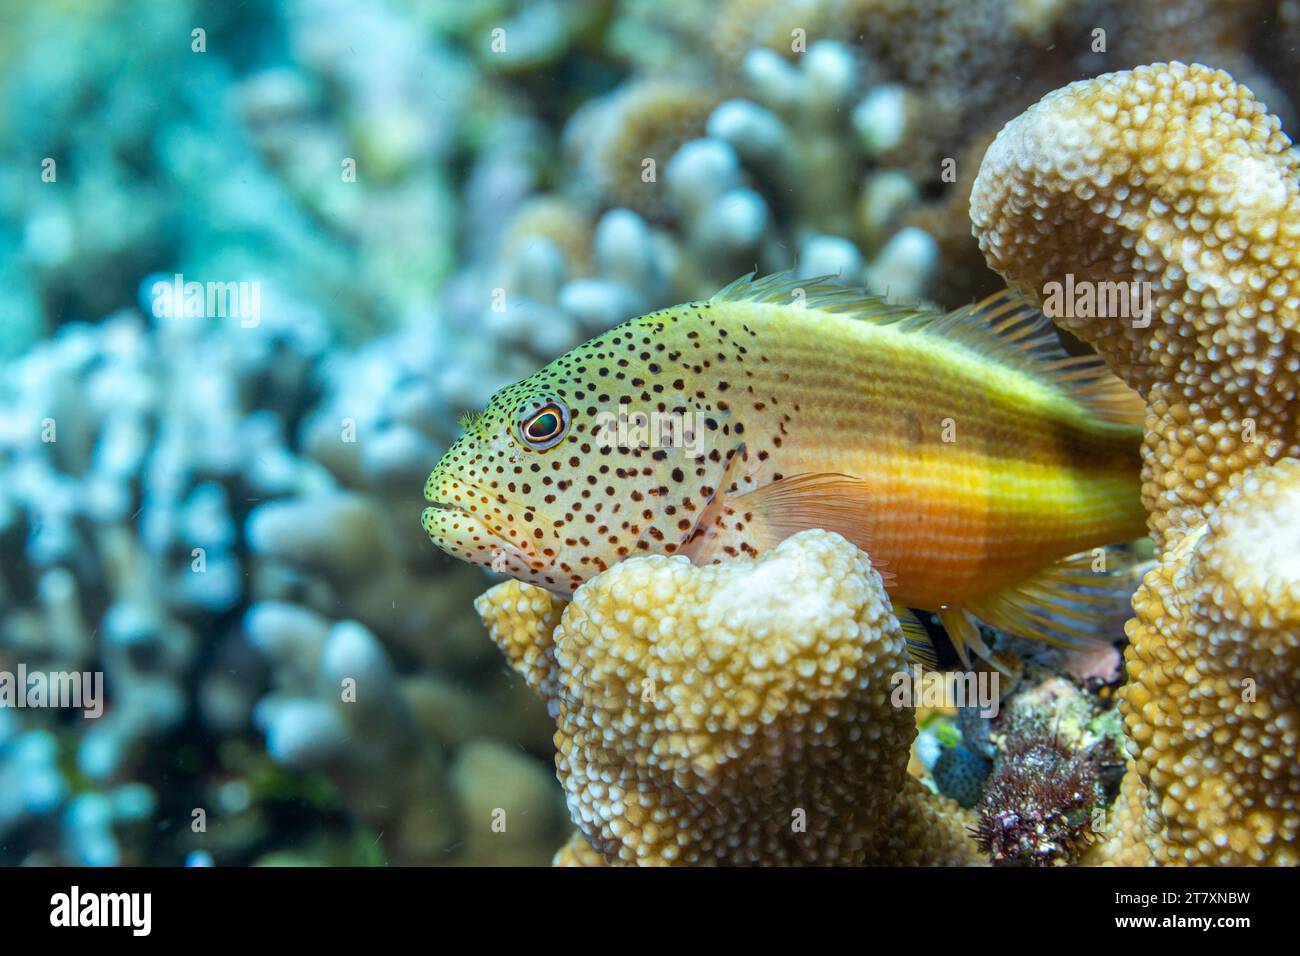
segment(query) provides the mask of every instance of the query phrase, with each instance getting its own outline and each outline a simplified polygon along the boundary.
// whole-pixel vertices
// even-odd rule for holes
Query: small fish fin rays
[[[800,278],[786,271],[755,279],[753,272],[734,281],[710,298],[714,302],[749,302],[798,307],[839,314],[908,331],[944,337],[1000,364],[1028,374],[1068,395],[1104,420],[1125,425],[1141,425],[1144,414],[1143,400],[1110,372],[1101,356],[1071,356],[1063,349],[1052,321],[1018,291],[1006,289],[974,304],[945,313],[923,306],[900,306],[870,293],[838,284],[832,276]]]
[[[994,595],[968,603],[965,609],[987,624],[1015,635],[1077,650],[1116,640],[1122,635],[1125,622],[1132,614],[1131,597],[1152,562],[1122,551],[1108,550],[1102,554],[1103,564],[1098,569],[1096,552],[1086,551],[1067,557],[1032,576]]]
[[[928,630],[913,610],[901,605],[894,604],[893,609],[902,629],[906,650],[911,661],[923,669],[938,670],[938,654]]]
[[[740,556],[752,548],[761,554],[799,531],[817,528],[838,533],[870,556],[873,533],[871,518],[873,507],[872,485],[852,476],[832,473],[807,473],[788,476],[748,492],[727,494],[727,489],[720,489],[709,507],[710,525],[701,527],[682,552],[701,565]],[[885,562],[872,558],[872,565],[887,588],[895,582]]]

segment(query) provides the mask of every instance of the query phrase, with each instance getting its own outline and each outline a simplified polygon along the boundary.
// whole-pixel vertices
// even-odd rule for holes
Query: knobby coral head
[[[1300,452],[1297,424],[1300,360],[1300,163],[1276,117],[1246,88],[1220,69],[1169,62],[1077,82],[1048,95],[1001,130],[984,159],[970,199],[974,231],[990,265],[1010,283],[1041,303],[1049,284],[1133,284],[1150,299],[1146,316],[1122,316],[1095,309],[1067,310],[1053,319],[1100,351],[1114,371],[1148,400],[1148,435],[1144,453],[1144,497],[1158,541],[1193,528],[1250,466]]]
[[[1120,696],[1132,757],[1109,831],[1092,862],[1128,864],[1295,864],[1300,836],[1300,706],[1300,568],[1296,561],[1300,499],[1300,258],[1300,162],[1275,117],[1229,74],[1202,66],[1169,62],[1100,77],[1053,92],[1005,127],[985,157],[970,200],[974,230],[990,266],[1041,303],[1051,283],[1135,284],[1149,291],[1150,314],[1139,319],[1092,308],[1054,315],[1058,323],[1088,342],[1147,400],[1143,498],[1162,558],[1135,595],[1126,659],[1129,679]]]
[[[891,705],[891,676],[908,668],[901,631],[879,577],[865,555],[838,535],[816,530],[795,535],[757,560],[695,568],[685,558],[648,557],[625,560],[579,589],[568,606],[544,591],[511,580],[481,596],[476,607],[509,660],[547,701],[557,721],[557,770],[582,839],[560,855],[566,863],[599,858],[610,863],[750,863],[975,862],[980,858],[963,830],[973,819],[907,778],[906,763],[915,728],[911,709]]]
[[[1163,864],[1294,865],[1300,861],[1300,776],[1295,761],[1300,719],[1300,460],[1291,459],[1250,472],[1204,524],[1169,551],[1133,598],[1137,618],[1129,624],[1128,683],[1121,696],[1135,763],[1124,789],[1141,796],[1128,806],[1121,802],[1119,831],[1125,834],[1127,861]]]

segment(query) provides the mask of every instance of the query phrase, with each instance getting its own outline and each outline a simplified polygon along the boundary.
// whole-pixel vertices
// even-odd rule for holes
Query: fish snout
[[[544,570],[554,561],[555,549],[547,556],[539,546],[545,541],[545,534],[538,537],[532,529],[541,527],[537,517],[525,504],[514,502],[504,496],[478,487],[448,474],[435,471],[426,486],[426,499],[431,503],[421,514],[422,525],[432,541],[452,556],[472,561],[497,572],[522,577]]]

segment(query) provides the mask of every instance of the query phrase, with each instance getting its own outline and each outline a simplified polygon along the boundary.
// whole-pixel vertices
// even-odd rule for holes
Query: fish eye
[[[535,450],[543,450],[553,447],[562,439],[569,425],[569,413],[566,407],[557,401],[550,401],[526,417],[520,425],[520,434],[525,444]]]

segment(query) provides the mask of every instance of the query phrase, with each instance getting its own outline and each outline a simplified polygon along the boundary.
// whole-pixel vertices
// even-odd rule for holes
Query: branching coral
[[[851,25],[844,5],[820,0],[727,0],[716,7],[716,16],[709,35],[720,72],[727,74],[738,73],[746,55],[756,48],[768,49],[790,56],[796,39],[802,34],[805,43],[820,38],[845,36],[851,31]]]
[[[567,133],[582,149],[585,171],[617,203],[652,217],[664,215],[663,194],[656,186],[658,170],[683,143],[702,134],[709,114],[717,104],[717,95],[705,87],[682,82],[646,80],[629,83],[603,99],[591,102]]]
[[[1121,705],[1134,759],[1124,780],[1108,841],[1092,855],[1093,862],[1184,864],[1296,863],[1300,826],[1300,779],[1296,760],[1300,729],[1300,573],[1295,565],[1300,479],[1296,417],[1300,364],[1299,163],[1276,119],[1227,73],[1173,62],[1108,75],[1054,92],[1007,126],[987,153],[972,196],[972,219],[988,262],[1013,284],[1041,301],[1049,283],[1136,283],[1151,290],[1150,315],[1067,309],[1057,322],[1095,346],[1113,369],[1148,399],[1143,491],[1162,556],[1135,596]]]
[[[914,207],[899,216],[903,225],[918,228],[933,237],[944,266],[936,275],[930,291],[935,300],[952,303],[964,303],[977,300],[1000,290],[1001,284],[996,275],[985,268],[978,244],[972,238],[970,230],[969,199],[983,155],[994,138],[994,131],[976,136],[957,158],[956,181],[942,198]]]
[[[1294,0],[754,0],[688,5],[632,0],[422,5],[300,0],[230,6],[207,18],[195,1],[120,0],[68,15],[71,3],[30,4],[0,31],[0,182],[0,351],[0,473],[0,668],[103,669],[108,709],[96,722],[51,710],[0,711],[0,862],[178,862],[193,850],[220,864],[263,859],[282,805],[302,824],[301,858],[392,862],[534,862],[551,856],[560,793],[547,772],[550,730],[538,704],[498,665],[465,601],[484,586],[474,569],[440,566],[411,518],[410,501],[463,411],[575,343],[629,316],[711,293],[746,270],[827,273],[896,297],[963,305],[990,289],[965,217],[971,175],[997,124],[1059,81],[1149,58],[1197,58],[1228,69],[1278,112],[1270,78],[1294,99]],[[1166,329],[1171,376],[1195,348],[1236,361],[1264,390],[1215,377],[1193,396],[1155,376],[1148,391],[1154,420],[1149,497],[1193,531],[1232,479],[1291,450],[1292,423],[1281,414],[1290,351],[1270,353],[1288,305],[1283,214],[1277,239],[1246,237],[1243,288],[1274,299],[1273,326]],[[604,720],[616,702],[566,685],[549,638],[566,633],[559,606],[516,647],[566,728],[570,778],[605,759],[647,787],[669,774],[663,806],[700,816],[705,783],[730,788],[747,835],[769,833],[744,815],[782,802],[738,775],[753,747],[704,774],[684,756],[638,767],[640,723],[605,740],[575,715]],[[892,860],[969,859],[961,813],[906,780],[899,794],[871,798],[893,820],[835,846],[813,821],[785,858]],[[1132,704],[1150,736],[1116,815],[1128,857],[1186,858],[1156,840],[1207,825],[1166,777],[1160,745],[1188,706]],[[263,318],[256,328],[156,312],[155,278],[258,281]],[[793,697],[768,726],[823,760],[797,779],[847,787],[867,778],[866,757],[833,768]],[[1220,295],[1218,264],[1187,272],[1180,244],[1168,258],[1172,297]],[[1176,694],[1155,637],[1134,644],[1154,694]],[[893,778],[895,714],[867,741]],[[583,631],[648,653],[615,622],[587,618]],[[585,824],[605,852],[639,849],[605,825]],[[850,681],[815,706],[869,708]],[[580,833],[561,860],[605,860]],[[196,806],[210,811],[207,834],[175,823]],[[1111,52],[1089,53],[1088,32],[1106,27]],[[1271,195],[1244,176],[1231,199]],[[1261,167],[1290,174],[1290,159],[1275,151]],[[613,808],[589,786],[576,806]],[[1218,81],[1242,125],[1244,97]],[[587,649],[564,660],[587,667],[606,659]],[[207,30],[202,56],[186,42],[194,25]],[[1194,201],[1177,244],[1201,227]],[[1278,834],[1290,832],[1281,809],[1265,807]],[[689,649],[684,628],[663,646]],[[615,598],[593,589],[591,609]]]
[[[971,216],[986,259],[1012,284],[1041,302],[1048,282],[1136,282],[1151,290],[1151,316],[1064,314],[1058,323],[1097,348],[1117,373],[1148,399],[1143,493],[1156,539],[1168,541],[1197,524],[1249,467],[1299,452],[1297,373],[1300,369],[1300,268],[1295,256],[1300,230],[1300,163],[1277,122],[1246,88],[1221,71],[1173,62],[1076,83],[1049,95],[1005,127],[986,155],[971,198]]]
[[[789,59],[798,59],[796,42],[801,34],[806,43],[831,38],[854,43],[865,68],[862,75],[870,82],[902,82],[906,91],[906,138],[892,155],[923,181],[938,180],[940,156],[954,156],[969,134],[990,121],[990,112],[1013,110],[1025,92],[1024,74],[1033,73],[1065,5],[1057,2],[1027,3],[1004,0],[802,0],[733,0],[720,6],[714,37],[720,66],[724,73],[753,47],[771,50]],[[1008,60],[1023,64],[1016,77],[998,68]]]
[[[837,535],[814,530],[794,536],[756,561],[696,568],[683,558],[649,557],[624,561],[582,587],[567,605],[542,590],[513,581],[498,585],[480,598],[476,607],[509,661],[545,699],[556,719],[557,768],[575,821],[589,846],[608,862],[632,864],[765,863],[973,863],[979,859],[964,829],[973,819],[948,801],[923,791],[905,772],[914,726],[911,709],[891,704],[891,675],[907,670],[901,633],[880,580],[865,556]],[[556,862],[591,860],[590,850],[571,842]]]
[[[986,128],[991,121],[1005,118],[1048,82],[1042,75],[1047,56],[1043,55],[1066,5],[1056,2],[1028,4],[1014,0],[852,0],[850,5],[869,57],[882,65],[884,75],[901,80],[910,91],[906,148],[898,157],[922,182],[938,180],[940,158],[955,156],[972,135]],[[1008,58],[1024,65],[1024,73],[1035,77],[1028,83],[996,66]]]

